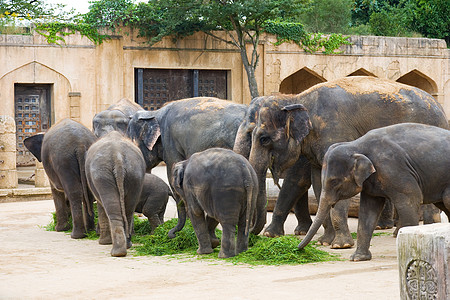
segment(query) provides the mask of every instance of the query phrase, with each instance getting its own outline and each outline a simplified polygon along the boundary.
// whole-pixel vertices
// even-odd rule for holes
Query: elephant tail
[[[120,206],[122,217],[124,224],[125,233],[127,234],[127,239],[130,234],[131,234],[127,219],[125,205],[125,197],[124,186],[125,170],[123,162],[123,158],[121,154],[119,153],[118,153],[115,160],[114,173],[115,178],[117,187],[118,189]]]
[[[89,197],[89,189],[86,176],[85,162],[85,158],[87,149],[84,150],[82,155],[79,154],[78,161],[80,175],[81,183],[83,191],[83,196],[84,198],[83,205],[89,217],[93,219],[94,217],[94,213],[92,209],[92,205],[91,201],[92,197]],[[88,223],[87,221],[88,217],[83,221],[85,221],[85,225],[86,227]],[[84,213],[85,217],[87,216]]]

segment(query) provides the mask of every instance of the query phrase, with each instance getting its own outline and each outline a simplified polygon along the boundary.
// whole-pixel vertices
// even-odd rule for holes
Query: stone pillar
[[[18,185],[18,181],[16,167],[16,130],[15,121],[13,117],[7,116],[0,116],[0,188],[4,189],[7,188],[16,188]]]
[[[401,299],[450,299],[450,224],[438,223],[426,225],[405,227],[400,229],[397,238],[397,252],[399,264],[400,280],[400,293]]]
[[[69,93],[70,103],[70,118],[73,120],[80,122],[80,115],[81,117],[80,110],[80,103],[81,93],[79,92],[71,92]]]
[[[47,176],[43,167],[43,164],[40,162],[36,160],[35,177],[35,187],[48,187],[50,186],[48,177]]]

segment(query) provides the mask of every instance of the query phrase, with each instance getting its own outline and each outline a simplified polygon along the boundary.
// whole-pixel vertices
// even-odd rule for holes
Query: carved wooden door
[[[50,101],[49,97],[50,93],[50,85],[15,85],[15,110],[16,132],[17,166],[27,166],[35,164],[34,157],[26,148],[23,143],[23,140],[28,137],[38,133],[47,131],[50,126]]]

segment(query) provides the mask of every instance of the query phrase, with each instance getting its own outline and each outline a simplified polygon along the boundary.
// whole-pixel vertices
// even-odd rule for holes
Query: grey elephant
[[[71,237],[76,239],[85,237],[87,231],[93,230],[95,226],[94,221],[93,205],[94,199],[88,187],[85,171],[85,154],[88,148],[95,142],[96,138],[90,130],[81,124],[70,119],[64,119],[54,125],[44,134],[40,134],[32,136],[24,140],[24,144],[27,148],[43,165],[45,171],[49,179],[56,212],[56,231],[70,230],[69,217],[72,216],[72,230]]]
[[[188,213],[199,243],[198,254],[210,254],[218,244],[214,231],[219,222],[223,230],[219,258],[232,257],[248,249],[249,228],[256,201],[258,186],[256,174],[247,160],[242,156],[230,150],[221,148],[212,148],[194,154],[187,160],[176,163],[173,169],[173,183],[176,193],[179,193],[186,202]]]
[[[98,213],[98,223],[100,231],[99,244],[113,244],[111,255],[118,257],[127,255],[127,248],[131,247],[131,235],[133,228],[133,214],[138,203],[144,179],[145,171],[145,163],[140,151],[132,142],[117,131],[111,131],[92,145],[87,152],[86,157],[86,175],[89,186],[97,201]]]
[[[369,248],[372,234],[386,199],[391,200],[397,211],[399,220],[398,229],[404,226],[419,225],[419,207],[421,203],[433,203],[450,217],[450,131],[438,127],[414,123],[403,123],[372,130],[365,135],[351,142],[338,143],[330,146],[324,158],[322,173],[322,190],[320,202],[316,217],[304,240],[300,243],[299,248],[306,246],[312,238],[326,217],[332,206],[342,200],[361,192],[360,207],[357,235],[357,249],[350,259],[354,261],[371,260],[371,254]]]
[[[155,174],[145,174],[140,200],[135,208],[135,212],[142,213],[147,217],[152,233],[156,227],[164,223],[164,215],[166,208],[168,202],[169,196],[173,196],[169,186],[160,178]]]
[[[265,198],[265,175],[269,167],[276,182],[291,166],[298,163],[301,155],[305,156],[311,165],[311,178],[317,199],[320,199],[321,185],[320,181],[323,158],[329,146],[337,142],[351,141],[365,134],[369,130],[398,123],[413,122],[428,124],[448,129],[447,118],[441,106],[432,96],[418,88],[387,80],[364,76],[354,76],[319,84],[295,96],[281,95],[265,97],[260,106],[257,121],[252,132],[252,144],[249,159],[258,176],[260,190],[258,203],[263,203]],[[347,248],[353,246],[354,242],[348,229],[347,218],[349,201],[340,201],[331,211],[333,217],[324,219],[325,234],[319,238],[319,244],[330,245],[334,248]],[[269,236],[283,235],[283,224],[298,195],[293,195],[286,198],[279,198],[275,206],[272,222],[266,229],[265,234]],[[309,187],[307,178],[296,190],[304,194]],[[301,173],[301,164],[294,168]],[[264,207],[258,206],[258,210],[263,211]],[[297,182],[301,182],[297,177]]]
[[[101,137],[113,130],[115,130],[125,134],[127,130],[128,124],[132,116],[138,111],[143,110],[143,109],[140,105],[125,98],[124,98],[115,103],[110,105],[107,109],[96,114],[93,119],[93,129],[94,133],[97,137]]]
[[[247,106],[220,99],[208,97],[198,97],[174,101],[167,104],[157,111],[147,111],[137,112],[130,121],[128,126],[127,135],[137,143],[144,156],[148,172],[160,162],[165,161],[167,168],[167,176],[171,185],[172,168],[175,163],[189,158],[193,154],[214,147],[232,149],[234,144],[237,130],[246,112]],[[178,224],[169,232],[169,236],[174,237],[176,232],[182,229],[187,216],[183,201],[177,195],[173,195],[177,203],[178,219]]]

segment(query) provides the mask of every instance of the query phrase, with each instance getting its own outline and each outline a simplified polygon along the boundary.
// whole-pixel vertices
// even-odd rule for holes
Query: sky
[[[75,8],[76,11],[80,13],[86,13],[90,10],[88,9],[89,5],[89,0],[44,0],[44,3],[55,4],[59,3],[61,4],[65,4],[67,8]]]

